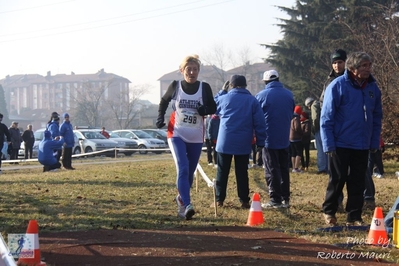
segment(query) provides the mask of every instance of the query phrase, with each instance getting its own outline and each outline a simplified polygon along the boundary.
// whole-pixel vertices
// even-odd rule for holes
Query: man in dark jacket
[[[31,160],[32,156],[33,148],[35,140],[34,135],[31,124],[30,123],[27,127],[27,129],[23,132],[22,137],[23,142],[24,140],[25,158],[26,159],[28,159],[28,155]]]
[[[11,126],[9,129],[9,130],[11,137],[11,142],[12,150],[10,156],[10,160],[17,160],[18,158],[18,153],[21,145],[22,139],[20,131],[18,127],[18,122],[14,121],[13,121]],[[18,164],[18,162],[15,162],[15,164]]]
[[[0,113],[0,174],[2,174],[1,165],[1,163],[3,155],[1,151],[2,151],[4,143],[4,138],[6,135],[6,139],[9,145],[11,144],[11,137],[8,129],[7,126],[2,123],[3,118],[3,114]]]

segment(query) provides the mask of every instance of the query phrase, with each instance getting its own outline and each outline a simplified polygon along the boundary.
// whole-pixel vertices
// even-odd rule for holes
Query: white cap
[[[265,71],[263,75],[263,80],[266,81],[271,81],[276,79],[279,78],[279,75],[277,71],[275,70],[267,70],[269,71]]]

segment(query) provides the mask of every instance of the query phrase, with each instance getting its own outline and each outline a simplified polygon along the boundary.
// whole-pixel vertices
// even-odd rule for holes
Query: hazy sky
[[[233,52],[249,48],[252,63],[261,62],[260,58],[267,56],[267,52],[259,43],[273,43],[281,38],[278,18],[287,18],[286,14],[279,11],[274,5],[292,7],[296,0],[281,0],[277,1],[261,0],[99,0],[0,0],[0,80],[7,75],[24,74],[38,74],[45,75],[50,70],[52,75],[59,74],[70,74],[72,70],[77,74],[95,73],[102,68],[107,72],[122,76],[130,80],[133,87],[148,83],[152,88],[144,98],[159,104],[159,84],[157,80],[163,75],[177,69],[182,59],[187,55],[195,53],[201,56],[220,45]]]

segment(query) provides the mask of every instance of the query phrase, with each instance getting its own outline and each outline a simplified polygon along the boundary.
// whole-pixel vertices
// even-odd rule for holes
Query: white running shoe
[[[192,205],[190,203],[185,209],[185,216],[186,220],[191,220],[193,215],[195,214],[195,211]]]
[[[181,195],[177,195],[175,199],[178,207],[178,217],[183,218],[185,218],[185,208],[182,200],[180,196]]]

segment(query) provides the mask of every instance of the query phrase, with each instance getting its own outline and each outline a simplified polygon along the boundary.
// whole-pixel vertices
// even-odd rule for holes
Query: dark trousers
[[[71,168],[72,166],[72,147],[68,148],[64,147],[66,148],[63,149],[62,162],[63,167],[67,168]]]
[[[305,168],[305,167],[307,168],[309,167],[310,155],[310,150],[309,152],[310,146],[310,141],[305,141],[307,142],[303,142],[302,158],[301,163],[302,167]]]
[[[346,206],[347,218],[347,222],[360,221],[361,219],[363,203],[364,202],[363,195],[365,187],[365,177],[367,169],[369,150],[358,150],[343,148],[336,148],[336,155],[329,156],[328,160],[329,168],[329,180],[325,200],[323,204],[323,212],[326,214],[335,215],[338,207],[338,198],[342,191],[346,182],[347,192],[347,202]],[[348,175],[349,168],[350,170]]]
[[[368,161],[368,165],[365,180],[364,200],[371,201],[375,201],[375,188],[374,183],[372,178],[375,164],[378,170],[376,172],[380,173],[378,174],[383,174],[384,172],[382,164],[381,150],[376,151],[378,152],[373,153],[369,152]],[[379,159],[381,161],[378,163]]]
[[[29,144],[28,146],[25,142],[24,147],[25,159],[32,159],[33,145]]]
[[[259,149],[259,151],[257,151],[257,162],[256,162],[258,166],[262,166],[263,165],[262,150],[263,149]]]
[[[384,173],[384,168],[382,158],[382,150],[380,149],[373,154],[374,158],[374,162],[375,168],[373,168],[373,172],[383,175]]]
[[[270,200],[275,203],[280,203],[284,200],[289,203],[290,197],[290,187],[289,164],[290,159],[288,149],[288,147],[285,149],[275,149],[263,148],[262,152],[264,167],[265,165],[265,177],[269,190]]]
[[[14,160],[18,159],[18,156],[19,148],[15,148],[13,147],[11,152],[10,155],[10,160]]]
[[[206,139],[205,142],[206,146],[207,156],[208,163],[212,163],[213,162],[212,153],[212,141],[210,139]]]
[[[225,201],[229,173],[233,156],[234,156],[235,167],[235,171],[237,187],[237,192],[241,203],[248,203],[250,199],[249,196],[249,186],[248,169],[248,165],[249,155],[233,155],[229,154],[217,153],[217,164],[218,166],[216,180],[216,201],[221,202]]]

